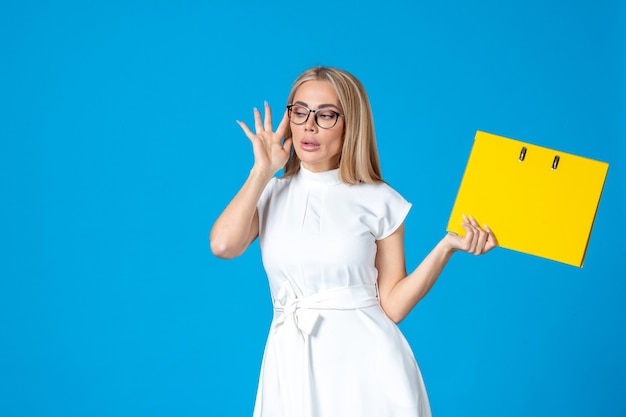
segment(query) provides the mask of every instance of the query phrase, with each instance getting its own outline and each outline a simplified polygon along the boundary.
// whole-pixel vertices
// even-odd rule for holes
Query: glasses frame
[[[314,110],[310,109],[303,105],[299,104],[290,104],[286,106],[288,111],[288,115],[290,122],[297,125],[301,125],[305,124],[308,120],[312,112],[314,115],[314,120],[317,126],[322,129],[331,129],[335,127],[340,117],[344,117],[345,119],[345,114],[342,114],[336,111],[329,109],[320,109]],[[318,111],[329,111],[337,115],[337,117],[333,125],[329,127],[324,127],[319,124],[318,119]],[[301,107],[309,112],[306,117],[301,123],[296,122],[291,119],[292,109],[295,106]]]

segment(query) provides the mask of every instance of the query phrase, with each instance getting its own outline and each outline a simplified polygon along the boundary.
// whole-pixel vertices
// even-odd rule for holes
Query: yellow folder
[[[483,132],[477,131],[474,143],[449,221],[447,230],[463,236],[465,232],[460,224],[463,214],[473,216],[481,225],[487,224],[495,234],[501,247],[549,259],[578,267],[582,267],[592,228],[608,169],[607,163],[586,158]]]

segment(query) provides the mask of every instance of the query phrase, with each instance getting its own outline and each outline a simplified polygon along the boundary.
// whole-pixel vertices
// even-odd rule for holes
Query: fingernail
[[[258,110],[255,106],[253,109],[254,112],[258,112]]]
[[[265,107],[266,106],[270,106],[269,105],[266,99],[264,102]]]

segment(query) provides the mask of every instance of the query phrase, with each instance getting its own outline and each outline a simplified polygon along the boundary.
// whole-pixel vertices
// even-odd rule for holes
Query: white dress
[[[273,178],[264,191],[258,203],[260,244],[264,266],[268,277],[275,311],[264,354],[253,417],[426,417],[432,415],[420,371],[410,347],[396,325],[382,310],[377,294],[376,241],[389,236],[401,225],[412,205],[385,183],[348,185],[339,181],[338,170],[314,173],[303,168],[292,178]]]

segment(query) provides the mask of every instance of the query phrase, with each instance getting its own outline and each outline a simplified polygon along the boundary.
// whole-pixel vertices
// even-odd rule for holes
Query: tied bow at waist
[[[280,289],[274,299],[274,310],[278,315],[275,321],[275,325],[284,325],[289,323],[295,325],[301,334],[308,336],[313,334],[319,322],[320,317],[319,310],[352,310],[374,306],[378,304],[377,285],[361,285],[342,287],[327,290],[305,297],[298,297],[290,284],[286,282]]]

